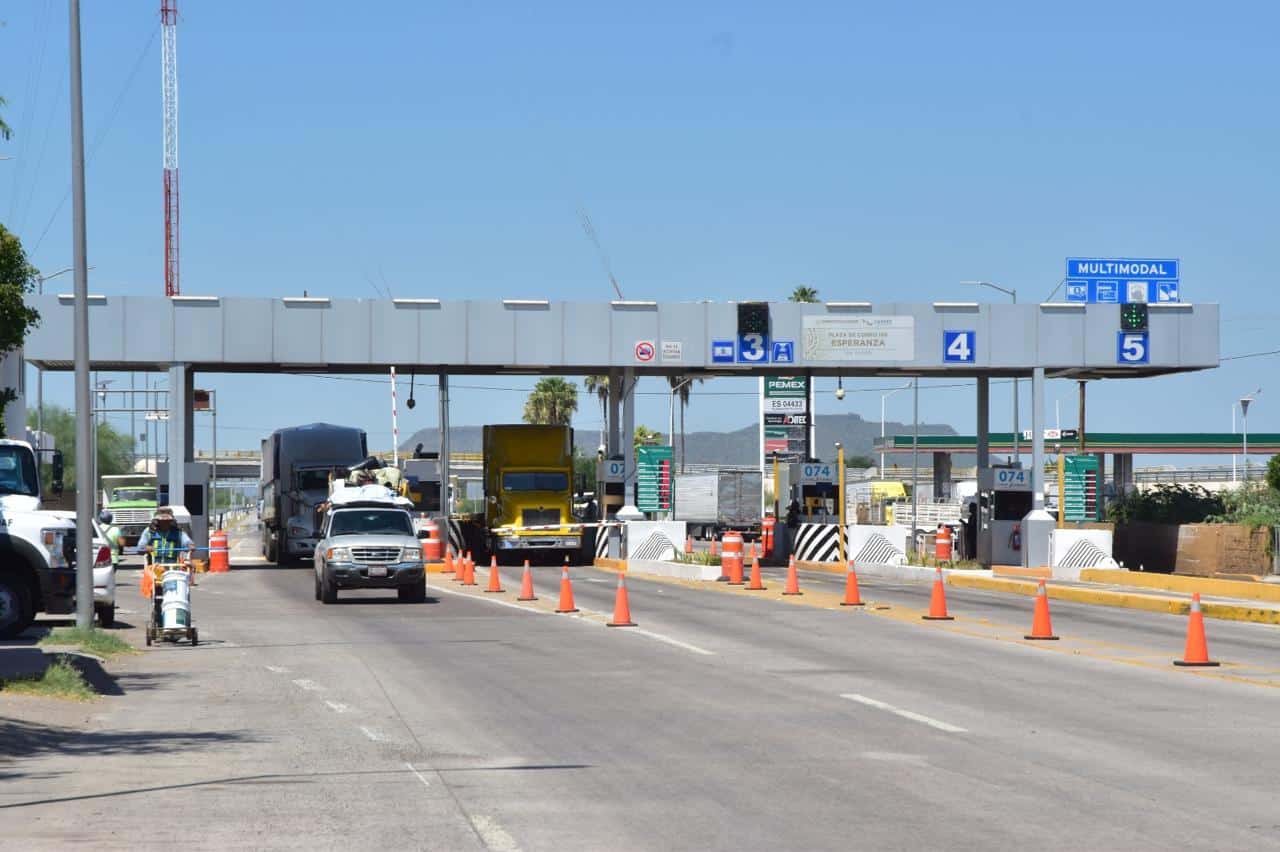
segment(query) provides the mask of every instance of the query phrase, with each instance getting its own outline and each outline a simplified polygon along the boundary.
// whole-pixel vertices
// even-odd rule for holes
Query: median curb
[[[1280,603],[1280,584],[1274,584],[1237,580],[1108,569],[1083,569],[1080,578],[1084,582],[1133,587],[1139,587],[1190,594],[1197,592],[1203,595]]]
[[[1124,592],[1048,584],[1046,588],[1049,598],[1085,604],[1134,609],[1151,612],[1179,615],[1190,613],[1190,599],[1164,597],[1140,592]],[[1280,624],[1280,610],[1230,603],[1202,602],[1204,616],[1218,619],[1270,624]],[[956,573],[948,576],[948,584],[957,587],[1033,596],[1037,593],[1038,583],[992,577],[972,576]]]

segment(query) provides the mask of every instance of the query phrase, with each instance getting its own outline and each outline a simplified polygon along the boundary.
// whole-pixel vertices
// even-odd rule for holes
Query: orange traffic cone
[[[505,591],[501,585],[500,575],[498,566],[496,556],[491,556],[491,564],[489,570],[489,574],[488,585],[486,589],[486,593],[501,593]]]
[[[149,598],[153,597],[154,579],[149,565],[144,564],[142,569],[140,581],[140,592],[143,597]]]
[[[926,620],[955,620],[947,611],[943,575],[941,567],[938,567],[936,577],[932,589],[929,613],[921,617]]]
[[[753,557],[752,563],[750,583],[746,587],[747,590],[764,590],[767,588],[762,584],[759,560]]]
[[[533,589],[533,583],[529,560],[524,560],[524,569],[522,581],[522,588],[517,600],[522,601],[529,601],[536,600]]]
[[[1045,581],[1041,579],[1039,583],[1034,608],[1032,632],[1023,637],[1029,640],[1056,640],[1060,638],[1052,633],[1049,605]]]
[[[846,592],[844,601],[841,602],[841,606],[863,606],[864,602],[861,600],[859,587],[853,560],[850,560],[846,584]]]
[[[467,559],[465,577],[462,585],[473,586],[477,585],[475,577],[475,561],[469,554]]]
[[[1199,592],[1193,593],[1183,660],[1174,660],[1176,666],[1202,667],[1219,666],[1218,662],[1209,659],[1202,611]]]
[[[442,573],[454,573],[455,569],[452,552],[450,548],[446,547],[444,566],[442,569]]]
[[[684,552],[687,556],[693,554],[694,550],[693,540],[691,535],[687,536],[684,548]]]
[[[782,595],[802,595],[803,593],[799,587],[797,570],[794,555],[789,562],[785,588]]]
[[[613,627],[630,627],[637,626],[631,619],[627,589],[625,583],[625,576],[624,572],[619,572],[615,603],[615,607],[612,621],[608,622],[606,626]]]
[[[580,611],[575,607],[568,565],[566,564],[563,569],[562,577],[560,585],[560,596],[559,605],[555,612],[562,613],[570,613]]]
[[[455,581],[461,583],[465,583],[467,571],[467,563],[471,553],[469,551],[464,554],[460,555],[457,565],[457,572],[455,577]]]

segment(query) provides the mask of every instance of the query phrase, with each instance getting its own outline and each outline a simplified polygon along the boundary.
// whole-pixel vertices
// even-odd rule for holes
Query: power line
[[[1229,361],[1247,359],[1270,356],[1280,355],[1280,349],[1259,352],[1247,353],[1221,357],[1219,361]]]
[[[96,138],[90,147],[87,156],[87,162],[91,162],[110,129],[122,105],[136,78],[160,28],[158,23],[152,31],[137,59]],[[68,187],[29,254],[34,256],[69,198],[72,189]]]

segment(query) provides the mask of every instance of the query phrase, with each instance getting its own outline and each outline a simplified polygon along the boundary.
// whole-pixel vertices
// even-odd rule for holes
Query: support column
[[[1133,490],[1134,478],[1133,453],[1116,453],[1112,455],[1113,477],[1117,497],[1123,496]]]
[[[624,481],[625,485],[624,506],[635,506],[634,489],[636,478],[634,435],[635,429],[635,387],[636,381],[633,369],[628,368],[622,371],[622,409],[621,428],[618,438],[624,462]]]
[[[188,364],[171,364],[168,373],[168,416],[167,423],[168,471],[168,504],[173,505],[185,505],[185,464],[193,458],[194,437],[192,404],[193,388],[193,374]]]
[[[945,452],[933,452],[932,457],[933,479],[933,500],[938,501],[951,499],[952,485],[952,454]]]
[[[448,531],[447,520],[452,511],[450,496],[451,471],[450,460],[449,419],[449,376],[442,370],[438,375],[439,427],[439,455],[438,466],[441,483],[441,514],[446,522],[443,537],[447,547],[448,539]]]
[[[621,402],[623,394],[623,375],[621,370],[611,370],[609,376],[609,407],[608,420],[604,442],[607,448],[607,454],[611,457],[621,453],[621,448],[619,443],[620,425],[619,415]]]
[[[1044,431],[1043,422],[1044,400],[1044,368],[1036,367],[1032,375],[1032,390],[1033,406],[1031,422],[1032,438],[1032,467],[1031,474],[1032,496],[1032,508],[1022,521],[1022,567],[1031,568],[1051,566],[1051,540],[1056,520],[1044,509]]]
[[[0,412],[3,416],[6,434],[0,435],[0,438],[9,438],[15,440],[25,440],[26,407],[25,402],[25,369],[22,354],[23,350],[20,348],[0,356],[0,389],[13,389],[18,396]],[[47,463],[49,458],[41,457],[41,463]]]
[[[989,378],[980,376],[977,380],[976,445],[976,477],[981,483],[983,470],[990,467]],[[974,528],[977,540],[971,545],[979,563],[986,568],[991,566],[991,539],[989,521],[990,510],[982,507],[981,492],[979,492],[979,500],[976,508],[977,516],[974,520]]]

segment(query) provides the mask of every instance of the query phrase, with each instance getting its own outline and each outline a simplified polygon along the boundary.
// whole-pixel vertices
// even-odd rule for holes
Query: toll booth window
[[[559,472],[517,472],[503,474],[503,489],[510,492],[531,491],[567,491],[569,487],[568,474]]]
[[[1003,491],[996,492],[994,504],[993,520],[1000,521],[1020,521],[1031,511],[1032,503],[1032,493],[1025,491]]]

